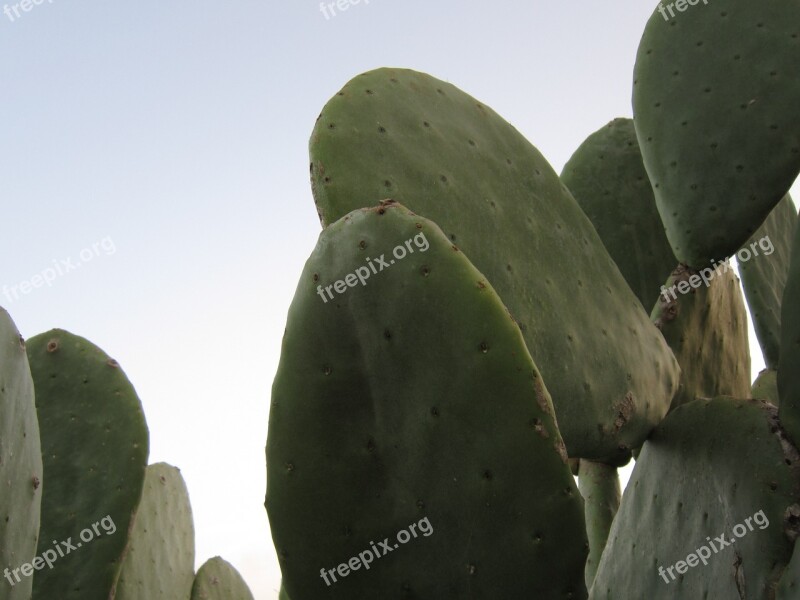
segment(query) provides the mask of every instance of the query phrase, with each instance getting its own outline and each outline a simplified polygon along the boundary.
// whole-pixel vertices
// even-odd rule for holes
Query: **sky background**
[[[322,106],[354,75],[381,66],[410,67],[449,81],[495,109],[522,132],[559,171],[581,141],[615,117],[630,116],[631,75],[641,31],[656,3],[626,0],[603,3],[554,0],[497,0],[487,3],[446,0],[369,0],[326,19],[318,2],[306,0],[172,3],[46,0],[14,20],[0,14],[0,285],[16,285],[67,259],[82,266],[17,299],[0,298],[26,339],[57,326],[92,340],[120,362],[142,399],[150,430],[150,462],[165,461],[180,467],[189,487],[196,523],[198,564],[220,554],[241,570],[258,600],[276,599],[280,576],[263,505],[265,486],[264,452],[271,385],[277,366],[286,316],[300,273],[320,231],[308,180],[308,138]],[[764,365],[751,331],[754,374]]]

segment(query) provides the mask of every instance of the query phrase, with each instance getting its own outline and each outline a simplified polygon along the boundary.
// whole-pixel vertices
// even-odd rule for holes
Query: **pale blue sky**
[[[198,0],[185,4],[47,0],[14,20],[0,14],[0,227],[0,285],[15,285],[68,258],[82,266],[13,301],[0,297],[26,338],[56,326],[89,338],[119,360],[142,398],[151,432],[151,462],[164,460],[181,468],[189,486],[196,518],[198,564],[217,553],[236,564],[260,600],[276,599],[279,576],[264,509],[264,450],[270,393],[288,308],[303,265],[320,230],[308,182],[308,137],[321,107],[351,76],[382,65],[413,68],[452,82],[496,109],[535,144],[558,171],[585,137],[616,116],[630,116],[631,73],[642,28],[655,4],[626,0],[603,3],[554,0],[510,0],[480,3],[450,0],[370,0],[327,20],[317,2],[304,0],[217,2]],[[113,240],[113,254],[102,247],[83,263],[79,252],[106,239]],[[755,349],[754,370],[762,364]]]

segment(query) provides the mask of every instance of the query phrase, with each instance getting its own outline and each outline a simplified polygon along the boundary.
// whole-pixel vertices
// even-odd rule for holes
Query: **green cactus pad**
[[[775,599],[778,600],[800,600],[800,542],[796,541],[791,561],[785,570],[779,582]]]
[[[768,218],[739,252],[739,270],[745,295],[753,320],[754,328],[761,347],[766,365],[774,370],[778,367],[780,358],[780,327],[781,303],[788,273],[792,242],[797,221],[797,213],[791,198],[788,194],[770,214]]]
[[[772,600],[777,581],[791,558],[800,507],[800,455],[782,432],[775,407],[762,401],[719,398],[690,402],[671,412],[644,444],[611,529],[590,596],[593,600],[645,599],[652,600],[697,599],[725,599]]]
[[[214,557],[202,565],[195,577],[190,600],[254,600],[252,593],[241,575],[231,564],[219,557]]]
[[[39,429],[34,398],[34,387],[27,358],[25,343],[8,313],[0,307],[0,569],[8,569],[5,579],[0,579],[0,600],[30,600],[33,578],[15,570],[32,561],[36,553],[40,522],[43,470]]]
[[[572,156],[563,169],[561,178],[594,226],[608,251],[631,288],[645,307],[650,308],[658,295],[660,286],[678,262],[669,244],[656,205],[652,188],[643,163],[632,119],[617,118],[588,137]]]
[[[33,600],[106,600],[118,573],[132,515],[140,499],[149,449],[149,436],[140,400],[119,364],[91,342],[63,330],[56,329],[27,340],[27,351],[35,388],[44,470],[41,529],[37,555],[63,550],[51,568],[45,567],[34,575]]]
[[[587,546],[581,497],[573,481],[546,387],[525,346],[521,333],[489,282],[435,224],[390,201],[373,208],[358,210],[324,229],[307,263],[291,306],[272,395],[267,446],[267,509],[286,589],[292,598],[435,598],[439,600],[473,598],[585,598],[583,572]],[[373,541],[379,555],[369,566],[342,576],[350,559],[371,552]],[[334,570],[325,582],[320,569]],[[367,277],[353,281],[352,272]]]
[[[682,265],[673,272],[664,287],[651,316],[672,349],[682,369],[680,387],[672,402],[672,408],[696,399],[727,395],[744,398],[750,396],[750,361],[746,313],[739,283],[730,263],[723,263],[715,270],[710,267],[701,272],[710,283],[707,287],[700,274]]]
[[[616,467],[584,460],[580,462],[579,489],[585,504],[585,516],[589,545],[589,554],[585,569],[585,579],[587,588],[591,588],[601,556],[606,544],[613,520],[619,508],[621,497],[620,481]]]
[[[712,260],[732,256],[761,224],[791,186],[800,170],[800,65],[800,3],[795,0],[716,0],[705,2],[694,7],[683,2],[685,12],[678,12],[669,5],[674,17],[656,10],[647,24],[638,51],[634,73],[633,102],[635,124],[646,167],[655,192],[657,204],[675,255],[682,262],[701,269]]]
[[[288,594],[285,590],[285,589],[282,584],[279,592],[279,596],[278,600],[290,600]]]
[[[789,271],[781,306],[781,352],[777,378],[780,403],[779,411],[781,420],[790,437],[796,444],[800,444],[800,312],[798,308],[800,304],[800,227],[796,227],[794,236]]]
[[[359,208],[390,197],[438,224],[452,242],[458,245],[493,284],[522,331],[529,350],[551,388],[561,431],[571,456],[607,461],[616,460],[641,443],[665,414],[677,383],[677,364],[582,211],[543,156],[495,111],[451,85],[425,74],[399,69],[379,69],[354,78],[325,106],[313,132],[310,144],[312,186],[321,220],[326,225]]]
[[[137,511],[120,574],[112,600],[190,600],[194,579],[195,544],[193,516],[186,485],[178,469],[165,463],[157,463],[147,467],[143,495]]]
[[[751,393],[752,398],[765,400],[779,407],[779,399],[777,383],[777,371],[770,369],[764,369],[759,374],[752,386]]]

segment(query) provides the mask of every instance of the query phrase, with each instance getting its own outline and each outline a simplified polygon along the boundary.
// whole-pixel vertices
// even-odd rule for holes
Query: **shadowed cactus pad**
[[[779,406],[779,397],[777,385],[777,371],[769,369],[764,369],[759,374],[752,386],[751,397],[757,399],[763,399],[771,403],[776,406]]]
[[[581,460],[579,470],[579,489],[584,500],[588,539],[590,552],[586,562],[585,577],[587,588],[590,588],[594,580],[599,562],[607,541],[608,535],[614,518],[618,510],[621,499],[621,491],[619,477],[616,467],[586,460]]]
[[[318,120],[310,142],[312,189],[323,224],[327,225],[355,210],[390,197],[437,224],[491,282],[521,328],[528,349],[551,387],[560,429],[571,456],[617,461],[640,443],[665,414],[677,382],[677,368],[674,359],[607,252],[595,230],[544,157],[523,136],[487,106],[453,86],[423,73],[398,69],[379,69],[356,77],[328,102]]]
[[[178,600],[189,599],[194,581],[195,546],[193,517],[187,488],[179,469],[165,463],[157,463],[147,467],[143,494],[135,519],[113,600]]]
[[[117,362],[88,340],[58,329],[28,339],[27,350],[36,392],[36,403],[40,427],[44,474],[41,531],[37,553],[54,552],[55,542],[73,542],[75,549],[60,547],[67,553],[56,561],[52,569],[44,568],[34,576],[33,600],[106,600],[119,571],[129,525],[141,495],[149,447],[149,436],[141,403],[133,387]],[[113,534],[100,533],[87,540],[79,536],[106,517],[116,527]]]
[[[10,579],[0,579],[0,599],[5,600],[29,600],[31,596],[32,578],[14,570],[31,561],[36,553],[40,522],[43,471],[39,427],[34,399],[34,390],[24,341],[8,313],[0,307],[0,569],[9,568]]]
[[[488,281],[434,223],[390,201],[374,208],[357,210],[325,229],[305,267],[291,307],[272,396],[267,447],[267,509],[286,589],[293,599],[318,598],[338,599],[411,597],[461,600],[493,597],[550,599],[585,598],[583,575],[586,547],[582,502],[569,469],[546,387],[526,348],[519,329]],[[321,569],[333,570],[386,539],[388,546],[381,546],[369,567],[323,579]],[[348,281],[346,291],[324,300],[319,292],[337,282]],[[352,272],[367,276],[363,283],[348,277]],[[408,532],[411,524],[418,525],[414,538]],[[373,273],[365,265],[382,265]],[[398,538],[405,529],[408,543]]]
[[[637,135],[667,234],[678,260],[695,268],[702,268],[712,260],[732,256],[753,233],[790,188],[800,169],[800,60],[800,3],[796,0],[714,0],[706,5],[697,5],[666,20],[659,11],[655,11],[647,24],[639,47],[634,74],[633,103]]]
[[[763,402],[722,397],[688,403],[672,411],[643,446],[610,533],[590,597],[607,600],[630,598],[654,600],[695,599],[699,598],[765,600],[774,598],[773,588],[791,557],[800,509],[800,455],[781,430],[775,407]]]
[[[774,369],[778,368],[780,357],[780,344],[781,304],[789,269],[792,242],[797,221],[797,213],[791,198],[788,194],[770,214],[768,218],[740,251],[739,270],[746,299],[753,319],[753,323],[767,366]]]
[[[608,251],[629,285],[644,306],[649,309],[657,297],[660,287],[677,262],[667,239],[656,205],[652,188],[643,163],[632,119],[617,118],[588,137],[572,156],[563,169],[561,178],[594,226]]]

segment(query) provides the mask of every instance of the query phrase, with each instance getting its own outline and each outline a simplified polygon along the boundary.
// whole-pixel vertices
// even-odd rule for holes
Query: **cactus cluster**
[[[0,309],[0,469],[2,488],[0,492],[0,569],[5,569],[0,585],[0,600],[178,600],[213,599],[217,578],[209,579],[209,569],[200,569],[195,577],[194,527],[187,489],[178,469],[162,463],[148,466],[149,433],[140,399],[118,362],[86,339],[57,328],[24,341],[8,314]],[[226,563],[223,588],[236,590],[235,600],[253,600],[236,570]],[[210,572],[220,568],[215,558]]]
[[[657,10],[647,24],[638,53],[633,84],[633,119],[614,119],[581,144],[558,177],[539,151],[487,105],[431,75],[397,68],[371,70],[350,80],[323,108],[310,140],[311,186],[323,229],[303,271],[289,313],[272,397],[267,445],[267,510],[283,576],[281,597],[295,600],[396,598],[483,599],[799,598],[800,470],[800,233],[789,189],[800,170],[799,1],[717,0],[713,6],[663,19]],[[426,515],[436,527],[430,539],[394,551],[367,570],[348,560],[393,530]],[[768,367],[751,386],[746,303]],[[377,259],[393,267],[359,283],[347,275]],[[616,469],[637,456],[630,482],[623,494]],[[331,281],[354,289],[321,302],[317,296]],[[415,235],[425,235],[425,253],[408,243]],[[740,261],[741,283],[728,259],[736,254]]]

